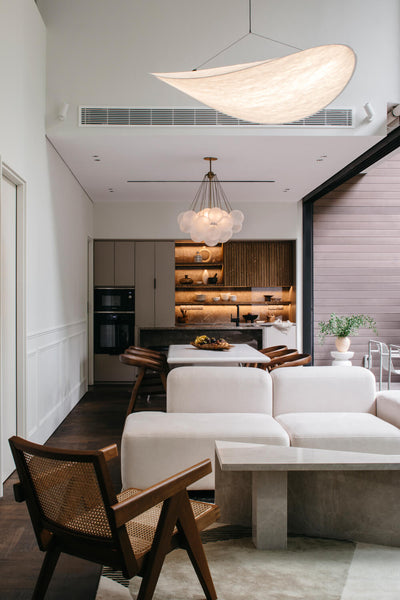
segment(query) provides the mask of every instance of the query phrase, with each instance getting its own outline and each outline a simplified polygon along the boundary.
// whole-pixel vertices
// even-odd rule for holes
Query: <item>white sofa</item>
[[[214,464],[214,444],[216,439],[289,446],[289,436],[272,416],[272,384],[270,375],[261,369],[234,367],[187,367],[174,368],[167,377],[167,412],[141,412],[128,415],[122,437],[121,458],[122,482],[124,489],[128,487],[146,487],[187,467],[209,457]],[[212,473],[193,485],[193,489],[214,489],[214,468]]]
[[[279,445],[396,454],[400,454],[400,403],[382,396],[375,399],[375,379],[369,371],[361,367],[301,367],[278,369],[269,374],[259,369],[236,367],[195,367],[174,368],[167,377],[167,412],[145,412],[133,413],[127,418],[122,438],[121,458],[123,487],[145,487],[205,458],[214,459],[214,440],[239,441]],[[196,489],[214,489],[214,473],[196,483]]]
[[[272,372],[273,396],[273,415],[289,435],[291,446],[388,454],[400,454],[400,429],[391,423],[389,412],[389,401],[382,396],[379,402],[380,411],[377,417],[376,383],[373,374],[365,368],[359,367],[346,368],[326,366],[301,368],[277,369]],[[400,426],[400,411],[397,418]]]

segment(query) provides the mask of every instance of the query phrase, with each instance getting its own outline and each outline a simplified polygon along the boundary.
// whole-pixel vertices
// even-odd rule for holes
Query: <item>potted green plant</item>
[[[336,337],[335,343],[336,347],[339,352],[347,352],[351,343],[350,336],[358,335],[360,329],[365,328],[371,329],[377,334],[376,322],[372,317],[363,314],[359,314],[344,316],[339,316],[332,312],[328,321],[319,321],[319,337],[322,344],[324,341],[326,336],[331,335]]]

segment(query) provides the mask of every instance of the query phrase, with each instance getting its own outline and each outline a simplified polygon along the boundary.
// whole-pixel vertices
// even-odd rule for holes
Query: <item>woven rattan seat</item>
[[[138,600],[151,600],[166,553],[179,546],[186,549],[208,600],[217,598],[200,538],[199,532],[220,517],[218,507],[214,504],[189,500],[186,487],[211,472],[211,463],[208,459],[145,490],[130,488],[117,495],[113,489],[106,461],[117,456],[116,444],[95,452],[54,449],[31,443],[14,436],[10,442],[20,481],[14,487],[16,501],[26,501],[39,546],[46,554],[32,598],[40,600],[44,597],[61,551],[122,571],[125,577],[143,576]]]

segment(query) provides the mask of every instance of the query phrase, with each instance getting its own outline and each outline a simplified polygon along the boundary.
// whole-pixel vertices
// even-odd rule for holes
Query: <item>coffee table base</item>
[[[382,455],[382,464],[378,470],[342,470],[338,469],[308,471],[264,470],[244,471],[222,470],[217,457],[215,463],[216,491],[215,500],[220,508],[222,522],[252,526],[254,544],[260,550],[270,550],[287,549],[287,532],[310,536],[349,540],[400,547],[400,471],[390,464],[391,457]],[[386,458],[388,465],[383,464]]]

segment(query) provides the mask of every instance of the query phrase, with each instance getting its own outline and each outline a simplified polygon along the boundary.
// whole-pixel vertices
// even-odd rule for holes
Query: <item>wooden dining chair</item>
[[[281,357],[283,361],[272,366],[270,366],[270,371],[274,370],[278,368],[289,367],[302,366],[311,363],[312,358],[310,354],[305,354],[299,353],[294,355],[286,357]]]
[[[277,353],[283,353],[287,350],[287,346],[285,345],[276,345],[269,347],[260,349],[260,352],[264,354],[269,356],[271,358],[276,355],[280,355]]]
[[[289,349],[278,351],[274,355],[270,356],[270,362],[266,363],[262,363],[257,366],[264,370],[270,371],[277,365],[282,364],[287,361],[288,358],[298,355],[298,350],[294,348],[293,349]]]
[[[133,413],[137,399],[140,394],[145,394],[148,398],[153,394],[166,392],[166,380],[168,372],[168,365],[166,361],[147,356],[141,353],[137,353],[131,350],[120,355],[119,358],[120,362],[129,366],[138,368],[138,373],[134,383],[126,414],[127,417],[132,411]]]
[[[207,459],[145,490],[130,488],[117,495],[112,486],[107,461],[119,454],[115,444],[97,451],[74,451],[51,448],[31,443],[15,435],[9,441],[20,480],[13,488],[16,501],[26,501],[40,550],[46,553],[31,600],[43,600],[59,557],[62,552],[122,571],[126,579],[138,575],[143,577],[137,600],[148,600],[152,598],[166,554],[176,547],[184,548],[188,554],[207,600],[215,600],[217,597],[200,537],[199,532],[219,518],[219,508],[213,504],[189,500],[186,487],[211,472],[211,461]]]

